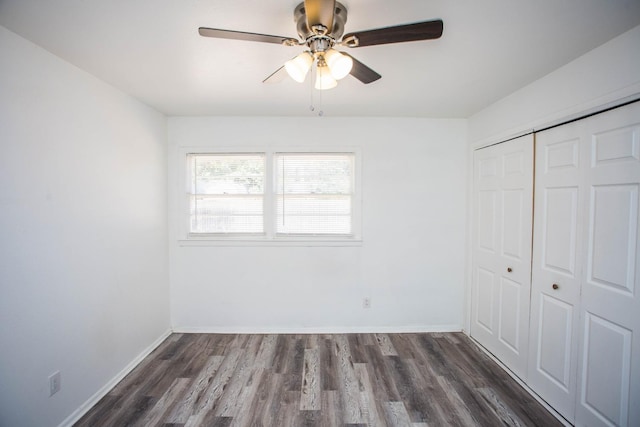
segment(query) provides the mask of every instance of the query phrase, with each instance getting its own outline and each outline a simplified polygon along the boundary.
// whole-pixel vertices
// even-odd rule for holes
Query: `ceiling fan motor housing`
[[[304,1],[296,7],[294,11],[294,19],[299,37],[303,40],[307,40],[311,37],[319,35],[312,29],[308,28]],[[336,1],[335,5],[333,26],[331,32],[326,35],[336,41],[343,35],[345,26],[347,19],[347,10],[345,6]]]

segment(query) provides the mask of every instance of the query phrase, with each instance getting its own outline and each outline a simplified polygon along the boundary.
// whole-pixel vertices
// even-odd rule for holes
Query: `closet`
[[[639,190],[640,184],[640,102],[636,103],[536,133],[524,144],[531,144],[535,159],[531,186],[519,192],[530,195],[534,207],[523,217],[519,211],[510,212],[503,201],[508,195],[509,185],[504,166],[495,170],[507,184],[494,185],[493,196],[487,195],[486,160],[497,154],[503,158],[520,143],[518,139],[475,151],[474,160],[474,213],[471,336],[491,352],[569,422],[587,426],[640,426],[640,270]],[[531,268],[529,278],[516,280],[522,301],[510,305],[512,312],[526,310],[528,315],[505,317],[509,275],[486,267],[489,242],[494,242],[493,253],[496,259],[512,260],[504,248],[505,232],[513,233],[514,229],[502,224],[525,223],[531,216],[533,211],[533,227],[522,227],[520,241],[532,243],[529,260]],[[518,321],[519,338],[527,337],[527,343],[516,347],[504,335],[502,322]]]

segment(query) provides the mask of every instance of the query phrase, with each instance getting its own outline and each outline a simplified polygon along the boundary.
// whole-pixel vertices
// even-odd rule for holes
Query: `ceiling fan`
[[[380,79],[381,75],[346,53],[337,51],[334,47],[343,47],[353,48],[394,43],[435,39],[442,37],[443,23],[440,19],[349,33],[343,36],[345,24],[347,20],[347,8],[334,0],[306,0],[293,10],[299,39],[294,38],[230,30],[200,27],[199,32],[200,36],[280,44],[287,46],[307,46],[306,50],[287,62],[263,81],[267,83],[279,81],[285,71],[296,81],[303,82],[312,65],[316,63],[316,77],[315,88],[321,90],[333,88],[337,85],[337,81],[350,74],[364,84],[368,84]]]

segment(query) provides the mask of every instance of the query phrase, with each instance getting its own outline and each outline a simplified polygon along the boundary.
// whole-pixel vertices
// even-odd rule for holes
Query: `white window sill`
[[[206,236],[208,237],[195,237],[178,240],[178,245],[182,247],[205,247],[209,246],[222,247],[353,247],[362,246],[362,240],[355,238],[311,238],[307,237],[293,238],[289,237],[285,238],[275,238],[271,239],[261,238],[219,238]]]

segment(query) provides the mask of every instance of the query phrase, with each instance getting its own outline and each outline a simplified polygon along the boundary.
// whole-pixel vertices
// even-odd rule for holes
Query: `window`
[[[191,169],[190,214],[190,233],[229,234],[239,233],[248,234],[259,234],[264,232],[263,214],[264,210],[264,192],[265,158],[263,154],[192,154],[188,156]]]
[[[287,242],[296,241],[355,241],[359,240],[359,194],[356,177],[358,156],[355,152],[320,153],[316,152],[274,152],[248,153],[186,153],[188,213],[186,236],[190,240]]]
[[[276,230],[277,234],[306,235],[350,235],[352,230],[352,213],[353,169],[354,163],[353,154],[287,154],[277,153],[276,158],[276,183],[277,203]]]

